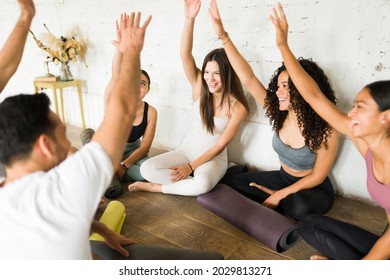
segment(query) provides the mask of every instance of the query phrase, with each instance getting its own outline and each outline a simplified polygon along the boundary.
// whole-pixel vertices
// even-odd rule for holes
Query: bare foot
[[[310,260],[329,260],[329,258],[325,257],[326,256],[316,255],[312,255],[310,258]]]
[[[143,191],[150,192],[156,192],[161,193],[162,191],[161,184],[157,184],[148,182],[142,182],[138,181],[129,185],[128,188],[129,192]]]

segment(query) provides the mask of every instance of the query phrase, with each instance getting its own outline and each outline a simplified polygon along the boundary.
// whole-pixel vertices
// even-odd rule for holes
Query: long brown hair
[[[209,133],[213,134],[214,128],[214,111],[213,96],[210,92],[207,84],[204,78],[205,69],[208,62],[213,61],[218,63],[222,86],[222,98],[219,107],[222,107],[225,100],[229,98],[229,95],[233,96],[236,100],[242,104],[247,110],[249,113],[249,106],[246,99],[242,85],[237,75],[233,69],[223,48],[215,49],[208,53],[204,59],[202,70],[202,85],[200,103],[200,112],[203,124]],[[228,106],[230,113],[230,103],[229,101]]]

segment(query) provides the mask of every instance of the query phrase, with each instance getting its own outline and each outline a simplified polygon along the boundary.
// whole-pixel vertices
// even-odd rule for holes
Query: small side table
[[[60,94],[61,108],[61,118],[64,123],[65,123],[64,109],[63,94],[63,88],[72,87],[77,87],[78,94],[79,98],[80,111],[82,120],[82,125],[84,130],[86,128],[85,125],[83,106],[82,95],[81,84],[81,80],[74,80],[72,81],[33,81],[34,85],[35,93],[39,93],[39,89],[44,89],[42,88],[50,89],[53,91],[54,99],[54,104],[56,113],[58,114],[58,110],[57,89],[58,89]]]

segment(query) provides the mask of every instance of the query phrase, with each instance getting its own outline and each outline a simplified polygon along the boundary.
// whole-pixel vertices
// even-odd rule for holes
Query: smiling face
[[[148,78],[142,73],[141,73],[140,90],[140,100],[142,100],[146,95],[149,91],[150,87]]]
[[[289,77],[287,71],[282,71],[278,77],[278,88],[276,92],[279,102],[279,110],[284,111],[289,110],[290,106],[290,91],[288,83]]]
[[[368,90],[364,88],[358,94],[355,99],[353,108],[348,114],[349,118],[351,119],[352,133],[354,137],[359,137],[359,138],[372,135],[377,135],[382,133],[385,131],[383,123],[384,117],[384,113],[380,112],[377,104],[370,94]]]
[[[221,79],[219,66],[217,62],[215,61],[208,61],[206,65],[204,72],[204,80],[206,81],[209,91],[214,94],[215,93],[221,93],[222,91],[222,83]]]

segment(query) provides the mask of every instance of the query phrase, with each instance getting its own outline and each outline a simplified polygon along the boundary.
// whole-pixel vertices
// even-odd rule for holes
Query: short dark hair
[[[40,135],[45,134],[52,136],[54,135],[55,124],[50,119],[50,101],[47,95],[43,93],[38,94],[22,94],[6,98],[0,105],[0,162],[7,166],[11,165],[14,161],[27,158],[31,153],[34,144]]]
[[[390,80],[383,80],[381,81],[377,81],[369,84],[364,87],[369,90],[369,92],[372,97],[378,106],[380,112],[381,111],[382,112],[390,109]]]
[[[148,82],[148,88],[150,88],[151,82],[150,76],[149,75],[145,70],[141,69],[141,73],[147,78]]]

